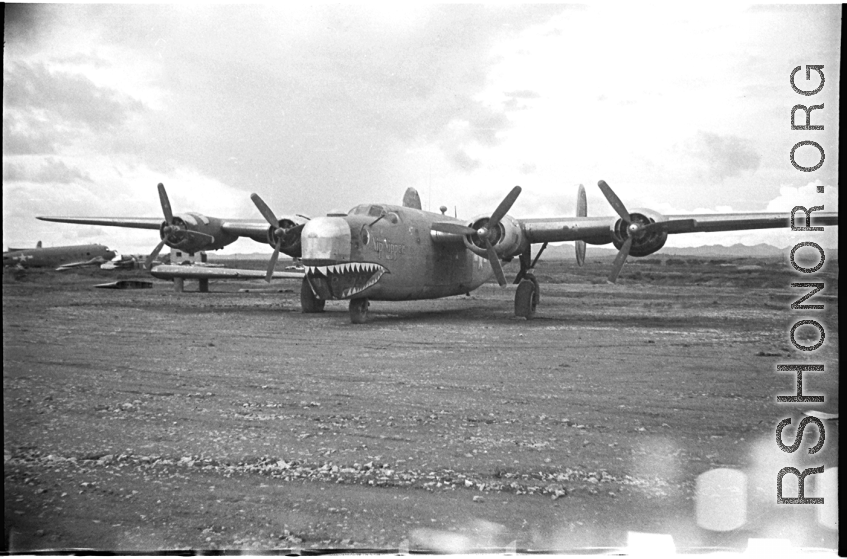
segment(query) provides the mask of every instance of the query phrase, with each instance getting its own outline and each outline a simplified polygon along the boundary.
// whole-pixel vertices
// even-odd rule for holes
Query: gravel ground
[[[629,531],[671,533],[678,548],[744,546],[750,537],[783,537],[800,546],[835,547],[836,533],[818,525],[811,507],[784,509],[774,506],[775,472],[784,465],[837,466],[837,428],[827,432],[825,450],[813,457],[788,457],[774,443],[774,426],[785,416],[800,418],[799,409],[776,404],[774,395],[793,391],[791,375],[775,373],[776,363],[810,360],[792,349],[787,330],[801,316],[788,305],[798,297],[788,265],[777,260],[744,270],[701,262],[683,269],[660,263],[627,267],[619,286],[600,282],[609,262],[591,262],[578,274],[556,262],[538,265],[543,294],[537,319],[528,322],[512,316],[514,290],[486,286],[467,297],[404,303],[372,302],[369,324],[351,325],[344,304],[330,302],[322,315],[301,315],[296,284],[282,283],[265,293],[260,282],[213,282],[212,293],[174,293],[168,283],[156,281],[153,289],[112,291],[91,288],[115,277],[100,271],[3,273],[5,530],[7,551],[87,549],[120,551],[195,550],[381,550],[467,551],[476,549],[565,550],[623,547]],[[696,525],[695,485],[698,474],[718,467],[739,469],[748,475],[748,522],[732,532],[711,532]],[[828,263],[825,318],[827,343],[812,356],[831,373],[805,377],[815,392],[826,394],[825,411],[837,411],[837,261]]]

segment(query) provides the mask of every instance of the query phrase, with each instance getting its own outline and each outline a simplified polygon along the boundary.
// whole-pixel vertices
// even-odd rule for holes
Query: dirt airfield
[[[402,550],[438,551],[501,550],[568,551],[625,546],[629,531],[671,534],[677,548],[745,548],[748,538],[783,537],[796,546],[836,548],[837,533],[817,523],[815,508],[775,506],[776,472],[786,465],[837,466],[837,430],[827,431],[826,446],[815,456],[798,457],[815,440],[811,428],[795,456],[781,452],[774,441],[775,425],[785,417],[801,418],[800,407],[776,403],[775,395],[794,393],[794,376],[776,372],[777,363],[825,362],[825,374],[805,375],[806,391],[827,396],[815,409],[838,412],[837,260],[829,259],[814,280],[827,283],[814,302],[826,303],[824,311],[792,311],[789,305],[803,294],[789,283],[805,280],[783,259],[729,260],[674,257],[646,258],[627,264],[617,286],[604,284],[612,258],[590,258],[584,268],[558,261],[540,262],[541,300],[535,321],[513,317],[514,289],[488,285],[466,297],[404,303],[372,302],[369,324],[351,325],[345,303],[330,302],[324,315],[301,315],[298,282],[212,282],[211,293],[196,293],[196,282],[186,282],[186,293],[174,293],[171,283],[155,279],[152,290],[101,290],[93,285],[121,278],[149,279],[144,273],[4,271],[3,326],[4,475],[6,552],[83,549],[114,551],[203,550]],[[739,529],[720,533],[697,526],[696,476],[714,468],[735,468],[747,476],[747,522]],[[791,347],[790,325],[811,315],[826,325],[826,343],[810,357]],[[818,332],[797,330],[798,341],[812,344]]]

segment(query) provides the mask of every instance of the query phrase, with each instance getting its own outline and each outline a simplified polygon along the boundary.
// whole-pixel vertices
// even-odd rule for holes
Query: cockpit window
[[[380,205],[372,205],[367,204],[354,207],[348,213],[348,215],[364,215],[376,219],[381,217],[385,220],[392,224],[396,224],[402,222],[400,215],[394,211],[387,211],[386,208]]]

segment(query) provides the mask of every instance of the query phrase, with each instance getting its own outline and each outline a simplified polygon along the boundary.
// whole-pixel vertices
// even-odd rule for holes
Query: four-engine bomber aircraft
[[[47,221],[152,229],[158,229],[161,240],[148,259],[148,265],[165,245],[190,253],[219,249],[244,236],[275,247],[266,274],[270,281],[280,252],[301,260],[305,268],[301,288],[301,305],[303,313],[321,313],[327,300],[348,300],[352,323],[361,323],[367,320],[369,300],[402,300],[429,299],[469,293],[494,276],[502,287],[507,285],[501,263],[518,256],[521,268],[516,278],[515,315],[531,319],[539,299],[539,284],[531,272],[548,242],[575,241],[577,264],[584,263],[586,244],[614,244],[619,250],[608,280],[614,282],[628,256],[644,257],[663,247],[669,234],[791,227],[796,217],[801,226],[838,225],[837,213],[796,208],[791,214],[773,213],[715,214],[664,216],[650,209],[629,211],[604,180],[597,184],[617,215],[610,217],[588,217],[584,187],[579,187],[576,217],[521,219],[507,215],[522,189],[515,186],[493,212],[467,221],[421,210],[420,198],[413,188],[407,190],[402,206],[364,203],[346,212],[311,219],[298,215],[278,218],[257,194],[250,195],[266,222],[208,217],[197,213],[173,214],[163,184],[157,185],[165,219],[145,218],[38,217]],[[207,269],[201,277],[229,277],[232,271],[215,276]],[[538,243],[543,244],[533,261],[530,247]]]

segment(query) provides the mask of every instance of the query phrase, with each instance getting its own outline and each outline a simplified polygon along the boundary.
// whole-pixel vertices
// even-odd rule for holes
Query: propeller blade
[[[630,224],[631,220],[629,213],[622,202],[604,180],[599,180],[598,185],[607,200],[616,212],[622,218],[625,223]]]
[[[280,251],[282,239],[278,239],[275,245],[274,251],[270,260],[266,277],[266,282],[270,283],[274,270]]]
[[[494,211],[489,219],[487,226],[490,230],[494,228],[506,214],[514,203],[521,192],[521,186],[515,186]]]
[[[584,186],[581,183],[578,188],[576,213],[576,217],[587,217],[587,199]],[[586,245],[585,241],[579,240],[575,242],[575,255],[578,266],[583,266],[585,260],[586,250]]]
[[[623,244],[613,264],[613,268],[607,280],[611,283],[615,283],[618,276],[628,256],[633,241],[633,237],[628,237]]]
[[[279,227],[279,221],[268,205],[262,200],[258,194],[252,193],[250,197],[262,215],[271,226],[275,228]]]
[[[156,246],[152,253],[148,256],[145,263],[145,267],[148,272],[151,270],[153,262],[159,254],[165,243],[163,238],[160,243]]]
[[[581,183],[578,187],[577,203],[576,214],[577,217],[587,217],[587,201],[586,192],[584,187]]]
[[[502,287],[506,285],[506,279],[498,256],[490,242],[487,238],[483,238],[485,243],[489,261],[499,284]]]
[[[173,222],[173,215],[171,207],[164,185],[160,182],[157,186],[158,191],[161,205],[165,219],[168,225],[171,225]]]
[[[585,241],[579,240],[575,242],[575,250],[576,260],[579,267],[583,266],[585,260],[586,250],[586,245]]]
[[[463,235],[472,235],[476,233],[476,230],[459,223],[447,222],[436,222],[431,224],[431,230],[447,233]]]

